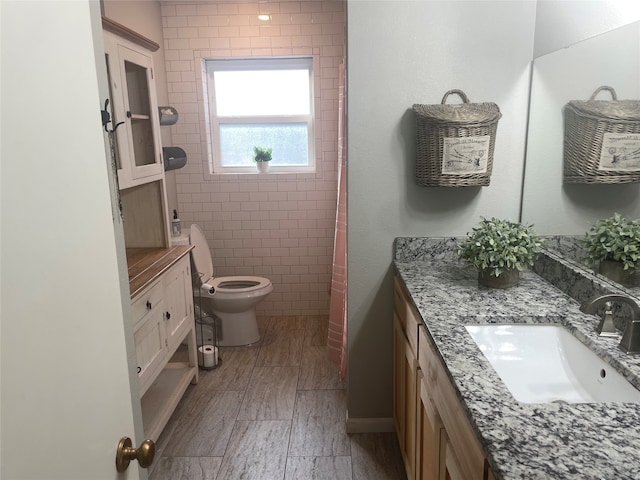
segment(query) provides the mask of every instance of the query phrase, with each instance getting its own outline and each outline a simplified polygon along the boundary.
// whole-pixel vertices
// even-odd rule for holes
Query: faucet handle
[[[636,354],[640,353],[640,319],[631,319],[627,321],[619,347],[621,350],[628,354]]]

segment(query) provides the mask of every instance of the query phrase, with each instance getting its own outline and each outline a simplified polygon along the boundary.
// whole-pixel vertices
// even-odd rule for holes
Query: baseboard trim
[[[346,424],[346,433],[366,433],[389,432],[395,432],[395,428],[393,418],[389,417],[375,418],[349,418],[347,411]]]

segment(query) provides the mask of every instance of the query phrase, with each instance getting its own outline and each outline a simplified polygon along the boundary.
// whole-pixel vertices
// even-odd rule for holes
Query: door
[[[147,479],[134,461],[125,474],[117,477],[115,466],[116,448],[121,436],[130,436],[137,447],[141,442],[142,425],[135,374],[131,369],[132,335],[123,319],[129,313],[126,265],[124,258],[122,226],[112,207],[104,139],[100,123],[100,109],[104,103],[106,88],[99,1],[0,2],[1,61],[1,148],[0,203],[2,224],[0,250],[2,313],[0,329],[1,402],[0,477],[10,479],[86,480]]]

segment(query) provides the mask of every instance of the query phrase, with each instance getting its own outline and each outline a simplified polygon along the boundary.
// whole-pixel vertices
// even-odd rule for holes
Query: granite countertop
[[[466,410],[487,458],[497,478],[510,479],[640,479],[640,405],[617,403],[583,404],[527,404],[516,401],[502,382],[464,327],[468,324],[498,323],[555,323],[563,325],[640,389],[640,356],[629,356],[617,349],[618,339],[599,337],[593,332],[599,318],[580,312],[578,303],[553,285],[531,271],[521,271],[520,286],[502,291],[477,287],[477,273],[448,255],[396,255],[395,266],[444,362],[454,386]]]

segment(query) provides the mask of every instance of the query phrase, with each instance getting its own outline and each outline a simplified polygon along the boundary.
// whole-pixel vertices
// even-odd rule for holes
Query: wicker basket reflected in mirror
[[[564,108],[564,183],[601,184],[640,183],[640,100],[617,100],[617,95],[614,89],[608,86],[600,86],[592,95],[588,101],[570,101]],[[609,101],[594,99],[600,91],[608,91],[613,98]]]

